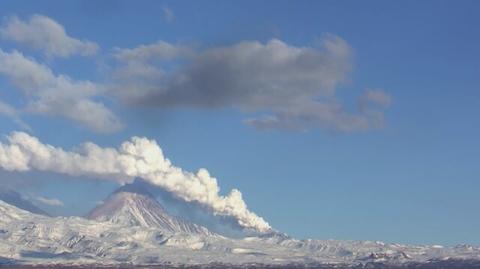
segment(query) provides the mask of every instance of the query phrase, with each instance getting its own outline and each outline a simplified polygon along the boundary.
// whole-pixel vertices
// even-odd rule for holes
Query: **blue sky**
[[[70,38],[97,43],[98,50],[90,55],[52,56],[27,44],[7,38],[0,39],[0,47],[6,54],[18,49],[26,57],[47,66],[56,74],[64,74],[77,81],[88,80],[98,84],[114,84],[106,93],[85,97],[102,104],[122,122],[123,127],[111,132],[103,132],[54,110],[44,114],[26,109],[32,98],[17,88],[6,75],[0,74],[0,99],[18,110],[22,121],[31,128],[25,130],[9,116],[0,116],[0,133],[4,136],[15,130],[25,131],[46,143],[68,149],[87,141],[103,146],[115,147],[132,136],[143,136],[156,140],[174,164],[190,172],[204,167],[218,179],[222,194],[233,188],[239,189],[251,210],[264,218],[275,228],[300,238],[369,239],[390,242],[451,245],[459,243],[480,244],[479,226],[480,154],[480,93],[480,59],[479,4],[475,1],[406,1],[398,2],[374,1],[201,1],[104,1],[97,3],[82,1],[47,1],[37,2],[3,1],[0,5],[3,28],[15,16],[26,23],[33,14],[40,14],[61,24]],[[349,115],[364,116],[356,105],[369,88],[381,93],[390,101],[372,104],[384,119],[378,126],[367,117],[368,126],[344,130],[335,113],[332,125],[326,124],[322,113],[305,115],[314,118],[314,123],[305,125],[289,113],[293,111],[304,116],[298,106],[312,103],[294,103],[290,108],[284,99],[269,92],[279,104],[240,102],[244,90],[218,89],[229,93],[220,105],[211,105],[201,97],[194,99],[188,89],[180,97],[174,94],[170,103],[155,100],[153,105],[133,105],[124,100],[132,95],[118,96],[118,84],[112,83],[112,72],[122,67],[111,58],[115,51],[163,41],[175,46],[191,48],[198,57],[206,61],[210,51],[220,48],[231,48],[237,43],[258,41],[261,46],[276,38],[291,48],[310,48],[321,55],[332,56],[321,50],[322,42],[333,36],[348,44],[350,71],[338,71],[334,65],[327,75],[346,74],[334,87],[334,99],[342,104],[343,111]],[[28,195],[60,199],[65,206],[46,208],[58,214],[84,214],[118,185],[112,182],[45,172],[2,172],[0,176],[9,185],[14,184]],[[265,112],[275,116],[286,114],[289,120],[277,128],[255,128],[242,122]],[[160,65],[167,72],[192,61],[198,68],[206,66],[204,61],[179,58]],[[304,88],[295,84],[297,92],[288,88],[286,94],[305,93]],[[315,67],[329,64],[310,62]],[[331,57],[342,64],[343,58]]]

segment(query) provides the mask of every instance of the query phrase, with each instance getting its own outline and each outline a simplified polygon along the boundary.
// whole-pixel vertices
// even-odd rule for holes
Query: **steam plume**
[[[139,137],[133,137],[116,148],[103,148],[93,143],[87,142],[74,150],[69,151],[40,142],[37,138],[23,132],[14,132],[7,137],[7,142],[0,143],[0,168],[11,171],[23,171],[34,170],[47,171],[66,174],[74,176],[92,176],[98,178],[115,181],[122,183],[132,181],[134,177],[140,177],[188,202],[197,202],[212,210],[214,214],[234,217],[242,227],[258,230],[262,232],[270,229],[269,224],[256,214],[248,210],[240,192],[236,189],[231,190],[229,194],[225,196],[219,195],[219,187],[215,178],[210,176],[209,172],[205,169],[199,169],[197,173],[187,172],[173,165],[169,159],[165,158],[161,149],[155,141]]]

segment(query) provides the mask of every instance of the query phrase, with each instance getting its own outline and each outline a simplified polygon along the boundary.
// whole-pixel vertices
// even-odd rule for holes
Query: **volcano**
[[[206,228],[197,224],[192,223],[181,218],[168,213],[165,209],[147,189],[146,187],[137,181],[133,183],[128,184],[121,187],[115,191],[101,204],[92,210],[87,216],[88,219],[99,221],[106,221],[124,226],[136,226],[159,229],[168,233],[184,233],[200,235],[215,235]]]

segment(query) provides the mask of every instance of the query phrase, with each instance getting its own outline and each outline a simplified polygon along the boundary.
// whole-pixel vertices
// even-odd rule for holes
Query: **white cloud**
[[[352,65],[351,49],[343,39],[333,35],[328,35],[323,39],[321,47],[301,47],[290,45],[280,40],[274,39],[266,43],[247,41],[227,46],[210,48],[198,51],[190,50],[164,42],[150,45],[144,45],[131,49],[116,49],[114,56],[119,63],[113,77],[114,81],[111,92],[129,103],[142,106],[216,108],[233,107],[247,114],[252,114],[256,117],[245,119],[245,123],[260,129],[282,129],[305,130],[316,128],[337,131],[350,132],[378,127],[377,116],[372,117],[371,108],[367,114],[362,110],[350,112],[343,107],[336,93],[338,88],[347,78]],[[372,98],[383,98],[367,91],[369,105],[375,102]],[[375,114],[383,114],[383,107],[375,107]]]
[[[0,167],[9,171],[25,171],[32,170],[47,171],[77,176],[78,175],[91,176],[97,179],[106,179],[121,182],[131,181],[135,177],[140,177],[152,184],[172,193],[178,198],[188,202],[195,202],[213,211],[215,215],[234,217],[240,226],[265,231],[270,229],[269,224],[248,209],[239,190],[233,189],[225,196],[220,195],[220,188],[215,177],[212,177],[206,169],[200,169],[195,173],[188,172],[172,164],[169,159],[165,158],[161,149],[155,141],[144,138],[134,137],[129,141],[123,142],[118,149],[112,148],[104,148],[92,143],[85,143],[74,151],[69,151],[50,145],[41,143],[38,139],[22,132],[15,132],[7,137],[7,143],[0,143]]]
[[[33,15],[27,20],[22,20],[15,16],[9,17],[0,28],[0,35],[3,39],[10,40],[43,52],[48,57],[61,57],[65,58],[74,55],[79,55],[86,56],[95,54],[98,49],[98,45],[93,42],[85,40],[81,40],[68,36],[63,26],[54,20],[46,16],[40,15]]]
[[[37,201],[43,204],[50,206],[60,207],[64,206],[64,203],[61,201],[55,198],[49,198],[38,196],[34,198]]]
[[[65,75],[56,75],[48,67],[37,62],[33,59],[25,57],[24,55],[16,51],[9,53],[0,49],[0,74],[8,77],[11,82],[28,100],[26,111],[33,113],[61,117],[73,120],[95,131],[105,133],[113,132],[117,131],[123,127],[121,121],[102,103],[96,100],[102,93],[102,87],[89,81],[76,81]]]

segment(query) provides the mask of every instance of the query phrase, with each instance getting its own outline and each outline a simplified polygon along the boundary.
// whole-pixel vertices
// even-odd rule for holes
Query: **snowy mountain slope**
[[[180,218],[173,216],[166,212],[160,203],[146,190],[141,185],[135,184],[128,184],[123,186],[110,195],[105,202],[94,209],[86,216],[89,219],[100,221],[107,221],[125,226],[138,226],[150,228],[156,228],[171,233],[184,233],[206,235],[215,235],[207,229],[199,225],[185,221]]]
[[[12,190],[2,189],[0,189],[0,200],[32,213],[43,215],[48,215],[46,212],[40,209],[33,204],[29,201],[25,199],[18,193]]]
[[[121,223],[101,222],[76,217],[68,218],[54,218],[36,215],[0,201],[0,257],[23,263],[95,263],[112,264],[116,263],[155,264],[168,262],[180,264],[204,264],[215,262],[234,264],[256,263],[273,264],[306,263],[339,263],[354,264],[375,261],[380,261],[389,263],[424,262],[434,259],[443,259],[450,257],[461,259],[480,259],[480,248],[468,246],[460,246],[453,248],[425,246],[409,246],[366,241],[298,240],[279,234],[265,235],[261,237],[250,237],[242,239],[232,239],[224,237],[182,232],[170,232],[160,228],[125,225]]]

